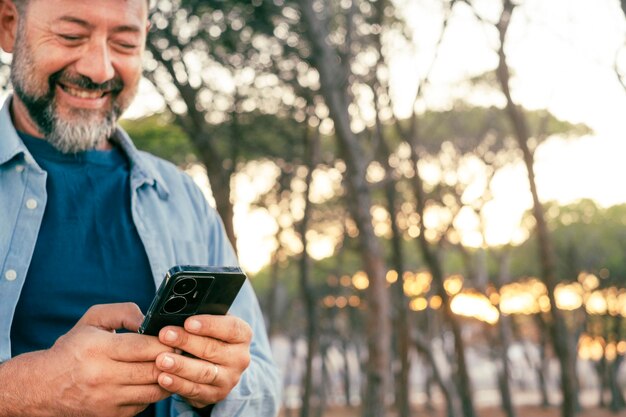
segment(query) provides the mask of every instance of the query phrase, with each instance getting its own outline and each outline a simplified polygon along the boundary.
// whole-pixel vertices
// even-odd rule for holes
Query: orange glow
[[[619,313],[623,316],[621,317],[626,317],[626,291],[622,289],[619,294],[617,298]]]
[[[438,310],[442,305],[443,304],[442,300],[440,296],[433,296],[432,298],[431,296],[429,303],[429,307],[434,310]]]
[[[490,324],[495,324],[499,318],[499,312],[491,303],[487,297],[480,293],[467,291],[460,293],[453,297],[450,307],[455,314],[468,317],[472,317]]]
[[[335,304],[335,297],[331,295],[327,295],[323,300],[323,303],[325,307],[330,308],[334,306]]]
[[[339,281],[341,286],[345,287],[349,287],[352,283],[352,280],[350,276],[348,275],[343,275],[340,279]]]
[[[616,316],[621,313],[621,309],[619,304],[618,291],[614,286],[605,290],[605,297],[607,301],[608,313],[613,316]]]
[[[601,291],[595,291],[587,297],[585,304],[585,308],[588,314],[603,315],[607,313],[608,307],[606,299]]]
[[[516,314],[536,314],[545,310],[545,302],[547,299],[545,285],[535,278],[524,281],[513,283],[503,286],[500,292],[499,302],[502,313],[507,315]],[[549,301],[548,300],[547,307],[549,311]]]
[[[430,289],[432,278],[430,274],[426,272],[418,272],[416,275],[411,272],[406,272],[402,275],[404,280],[403,287],[404,291],[407,296],[412,298],[427,293]]]
[[[599,279],[594,274],[590,274],[585,272],[581,272],[578,277],[578,282],[580,282],[583,287],[585,291],[589,292],[595,290],[599,285]]]
[[[500,301],[500,294],[496,292],[491,292],[493,293],[489,294],[489,299],[490,301],[494,306],[499,305]]]
[[[398,278],[398,274],[397,271],[393,270],[389,270],[386,275],[386,281],[391,284],[395,283],[396,282]]]
[[[425,310],[428,306],[428,301],[423,297],[420,297],[416,298],[411,301],[409,307],[410,305],[411,310],[416,311],[421,311]]]
[[[444,282],[444,287],[447,293],[452,296],[459,293],[463,287],[463,278],[460,274],[456,274],[448,277]]]
[[[605,358],[609,361],[613,361],[616,359],[617,355],[617,349],[615,343],[610,343],[606,346],[605,351]]]
[[[582,359],[587,360],[600,361],[605,354],[605,343],[604,339],[599,337],[593,338],[588,335],[584,335],[580,337],[579,344],[579,357]]]
[[[369,286],[369,280],[366,273],[362,271],[357,271],[352,278],[352,283],[355,288],[359,290],[364,290],[368,288]]]
[[[583,289],[580,283],[572,283],[570,284],[559,284],[555,289],[555,296],[557,307],[562,310],[572,311],[581,307],[583,303]]]
[[[540,310],[541,312],[546,313],[550,311],[551,309],[551,303],[549,297],[546,295],[544,295],[540,297],[538,301]]]
[[[348,304],[352,307],[357,307],[361,304],[361,300],[359,296],[353,295],[354,296],[350,296],[348,300]]]
[[[511,315],[512,314],[531,314],[538,313],[540,310],[535,298],[531,293],[525,292],[513,292],[509,293],[508,292],[502,294],[500,301],[500,309],[503,314]]]

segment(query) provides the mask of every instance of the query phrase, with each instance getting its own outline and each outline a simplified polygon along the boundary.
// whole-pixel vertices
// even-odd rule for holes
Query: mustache
[[[52,74],[49,78],[50,92],[54,92],[54,85],[58,83],[65,84],[81,88],[82,89],[96,91],[108,91],[114,94],[119,93],[124,88],[124,84],[121,78],[117,76],[103,83],[94,83],[89,77],[79,74],[71,74],[66,70],[62,70]]]

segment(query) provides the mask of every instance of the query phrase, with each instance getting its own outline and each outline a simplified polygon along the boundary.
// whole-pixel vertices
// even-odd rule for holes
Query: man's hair
[[[18,11],[20,15],[24,15],[24,11],[25,12],[28,5],[28,3],[32,0],[13,0],[14,5],[15,4]],[[146,0],[148,4],[148,9],[149,11],[153,9],[156,5],[157,0]]]

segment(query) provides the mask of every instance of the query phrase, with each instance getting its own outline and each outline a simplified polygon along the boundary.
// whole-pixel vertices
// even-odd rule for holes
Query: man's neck
[[[23,132],[33,137],[40,139],[45,139],[45,136],[41,132],[36,124],[32,120],[30,117],[27,109],[23,102],[15,94],[12,98],[10,109],[11,118],[16,130]]]

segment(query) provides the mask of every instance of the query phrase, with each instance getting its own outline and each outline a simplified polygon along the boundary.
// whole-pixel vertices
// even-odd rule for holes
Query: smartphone
[[[139,329],[139,333],[149,335],[158,335],[161,328],[168,325],[183,326],[184,322],[188,317],[199,314],[224,315],[226,314],[246,279],[245,273],[238,267],[216,267],[179,265],[171,268],[167,273],[159,288]]]

